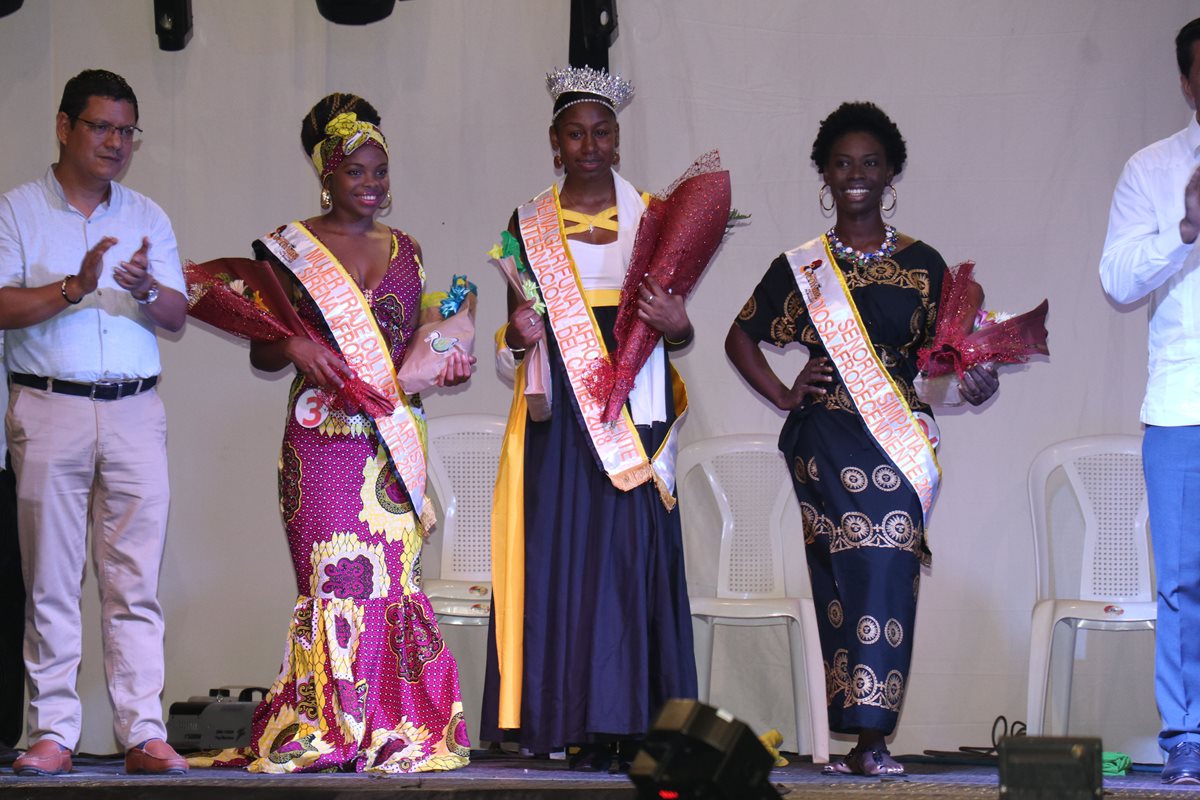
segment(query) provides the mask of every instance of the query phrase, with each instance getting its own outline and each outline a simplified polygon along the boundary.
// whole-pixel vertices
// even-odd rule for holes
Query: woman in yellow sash
[[[938,470],[928,438],[937,441],[930,409],[913,391],[918,349],[933,335],[945,264],[935,249],[885,224],[883,213],[895,211],[896,193],[891,181],[905,166],[906,146],[895,123],[871,103],[845,103],[822,122],[812,149],[812,160],[825,181],[818,196],[824,211],[836,211],[836,222],[823,237],[776,258],[731,327],[725,346],[730,359],[752,387],[778,408],[790,412],[779,439],[802,510],[803,528],[827,676],[830,730],[859,737],[851,752],[825,769],[838,774],[902,774],[904,770],[889,754],[885,740],[894,730],[907,685],[921,563],[929,559],[923,517],[936,492]],[[758,346],[765,342],[780,348],[797,341],[808,348],[810,359],[789,386],[775,374]],[[994,371],[978,367],[962,380],[962,396],[974,405],[984,401],[999,387]],[[894,401],[899,413],[880,417],[881,399]],[[927,435],[907,436],[914,429]]]
[[[658,457],[675,445],[669,433],[684,409],[684,392],[667,360],[666,349],[686,345],[693,333],[683,302],[650,280],[640,290],[639,316],[665,336],[639,374],[624,415],[614,426],[596,426],[597,407],[581,387],[591,362],[611,341],[617,305],[645,198],[617,173],[619,134],[616,113],[633,91],[620,77],[583,68],[558,70],[547,78],[555,103],[549,139],[564,180],[516,211],[508,230],[521,244],[521,258],[545,297],[511,300],[498,358],[516,372],[516,390],[496,494],[493,528],[494,603],[481,734],[486,740],[515,739],[530,753],[545,754],[578,744],[572,765],[587,768],[620,768],[667,698],[696,696],[696,680],[679,517]],[[525,412],[523,358],[536,341],[549,348],[552,407],[548,420],[532,421]]]
[[[439,631],[428,599],[419,588],[424,470],[421,446],[424,426],[419,397],[407,398],[392,384],[416,326],[424,278],[417,242],[375,219],[391,202],[387,147],[375,108],[355,95],[335,94],[321,100],[303,121],[301,139],[321,179],[321,215],[281,227],[254,243],[256,257],[272,262],[303,323],[326,339],[327,347],[303,335],[272,343],[251,343],[253,366],[270,371],[294,367],[279,465],[279,499],[299,594],[290,621],[281,671],[254,715],[250,748],[226,752],[198,764],[244,765],[254,772],[343,771],[398,773],[453,769],[467,764],[469,755],[456,664]],[[333,399],[351,371],[350,363],[394,413],[377,419]],[[453,354],[439,384],[459,384],[471,375],[466,355]]]

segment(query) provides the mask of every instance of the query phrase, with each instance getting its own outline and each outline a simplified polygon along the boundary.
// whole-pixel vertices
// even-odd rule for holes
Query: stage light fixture
[[[315,0],[318,10],[322,17],[331,22],[344,25],[366,25],[386,18],[393,11],[395,0]]]
[[[569,44],[569,62],[573,67],[588,66],[593,68],[607,70],[609,65],[608,51],[617,37],[618,28],[616,0],[572,0],[571,5]]]
[[[632,763],[629,774],[638,791],[638,797],[648,800],[779,800],[780,796],[768,779],[774,760],[750,729],[727,712],[693,700],[674,699],[668,702],[647,734],[643,746]]]
[[[0,17],[3,17],[13,13],[21,8],[23,4],[23,0],[0,0]]]
[[[998,747],[999,763],[999,795],[1002,800],[1095,800],[1103,795],[1101,740],[1097,738],[1009,736],[1001,740]]]
[[[155,29],[160,49],[166,51],[181,51],[192,37],[192,15],[191,0],[154,0]]]

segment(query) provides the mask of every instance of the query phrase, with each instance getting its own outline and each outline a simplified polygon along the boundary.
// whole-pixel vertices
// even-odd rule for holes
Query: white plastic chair
[[[1027,728],[1030,735],[1066,735],[1068,728],[1071,683],[1077,630],[1111,631],[1154,630],[1156,618],[1156,603],[1148,529],[1148,511],[1141,456],[1141,437],[1134,435],[1098,435],[1063,441],[1045,448],[1033,461],[1027,478],[1034,537],[1037,598],[1032,614],[1028,684]],[[1049,519],[1047,485],[1053,473],[1061,469],[1082,513],[1084,525],[1082,553],[1068,566],[1061,547],[1054,547]],[[1053,731],[1046,731],[1047,690],[1054,699]],[[1060,623],[1064,623],[1062,650],[1054,658],[1054,637]],[[1075,568],[1079,570],[1077,584],[1072,580]]]
[[[678,481],[681,487],[691,471],[700,468],[719,511],[721,529],[716,597],[690,597],[692,616],[704,623],[698,627],[696,642],[699,696],[704,702],[709,699],[714,627],[719,624],[746,626],[787,625],[798,743],[807,705],[814,764],[829,761],[829,737],[825,690],[826,682],[812,598],[785,595],[782,523],[787,504],[796,503],[785,460],[778,450],[775,437],[762,435],[729,435],[694,443],[682,449],[678,459]],[[791,540],[802,545],[803,531],[788,531]],[[685,552],[689,560],[703,557],[689,548]]]
[[[439,624],[487,626],[491,604],[491,517],[493,492],[505,427],[505,418],[493,415],[461,414],[428,419],[428,480],[443,512],[432,538],[441,540],[440,571],[437,576],[423,575],[423,588],[433,607]]]

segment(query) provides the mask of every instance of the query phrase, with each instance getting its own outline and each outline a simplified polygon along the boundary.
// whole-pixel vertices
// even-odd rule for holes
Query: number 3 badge
[[[294,412],[295,418],[300,426],[311,429],[319,427],[328,417],[329,411],[322,393],[315,389],[305,390],[296,400]]]

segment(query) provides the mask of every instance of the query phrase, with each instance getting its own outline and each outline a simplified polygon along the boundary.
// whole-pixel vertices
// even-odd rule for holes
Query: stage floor
[[[0,768],[0,796],[7,800],[61,798],[144,800],[195,800],[221,797],[304,800],[377,800],[386,794],[421,800],[536,800],[542,798],[581,798],[585,800],[630,800],[637,796],[627,776],[569,771],[562,761],[538,761],[512,756],[476,753],[470,766],[456,772],[403,776],[371,776],[351,774],[264,776],[229,770],[194,770],[182,777],[126,776],[120,759],[79,758],[71,775],[43,778],[16,777],[7,763]],[[995,798],[999,795],[997,767],[978,762],[951,763],[919,757],[903,759],[910,774],[902,779],[886,780],[822,775],[820,767],[802,761],[772,771],[772,780],[784,798],[831,798],[849,800],[886,797],[909,798]],[[1136,772],[1124,777],[1105,778],[1105,798],[1174,798],[1185,792],[1196,795],[1200,787],[1163,787],[1156,772]]]

